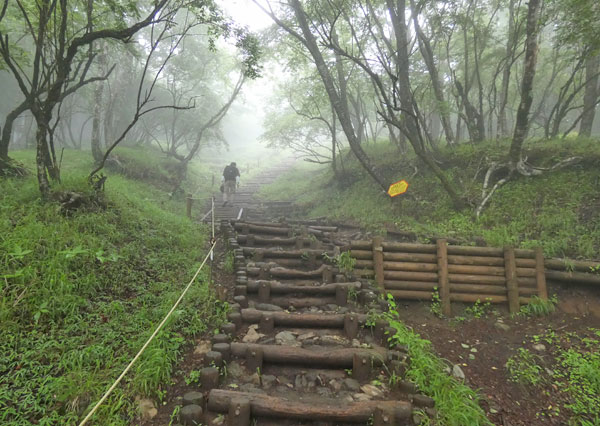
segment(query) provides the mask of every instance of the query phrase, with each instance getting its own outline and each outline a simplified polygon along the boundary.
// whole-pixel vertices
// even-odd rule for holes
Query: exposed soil
[[[493,311],[478,319],[463,311],[469,305],[452,304],[455,317],[465,316],[466,320],[461,322],[438,318],[430,312],[430,303],[402,303],[405,310],[400,312],[404,321],[425,338],[431,341],[437,354],[451,363],[459,365],[465,374],[467,383],[474,389],[479,389],[482,399],[482,405],[491,421],[496,425],[513,426],[546,424],[563,425],[568,423],[569,411],[561,407],[558,415],[555,407],[563,405],[566,396],[550,383],[544,387],[544,392],[512,382],[505,366],[508,359],[516,353],[519,348],[526,348],[540,356],[550,369],[557,347],[545,343],[546,350],[541,352],[534,350],[532,340],[533,336],[541,336],[551,329],[559,336],[574,332],[581,337],[591,336],[590,328],[600,328],[600,310],[597,302],[600,298],[600,292],[582,288],[567,289],[563,286],[550,286],[550,293],[558,295],[559,303],[556,313],[546,317],[530,318],[519,316],[511,318],[504,306],[494,305]],[[496,325],[500,321],[507,326],[506,332]],[[475,348],[477,352],[471,352],[471,348]],[[468,345],[467,349],[460,344]]]

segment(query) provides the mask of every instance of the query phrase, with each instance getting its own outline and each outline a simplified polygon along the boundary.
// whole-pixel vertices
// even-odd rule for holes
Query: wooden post
[[[385,293],[384,282],[383,252],[383,238],[379,236],[373,238],[372,242],[373,262],[376,283],[382,292]]]
[[[518,280],[516,270],[516,266],[515,253],[513,247],[504,247],[505,273],[507,292],[510,313],[514,313],[518,312],[520,308],[519,301],[519,297]]]
[[[249,426],[251,423],[251,404],[248,399],[238,398],[239,399],[232,400],[229,407],[228,416],[228,426]]]
[[[192,196],[191,194],[187,194],[186,201],[186,211],[187,217],[191,219],[192,217],[192,209],[193,201]]]
[[[450,294],[448,268],[447,241],[444,239],[439,239],[436,243],[437,250],[438,278],[438,288],[441,301],[441,306],[443,315],[448,317],[451,316],[451,309]]]
[[[537,247],[535,255],[536,255],[536,280],[538,293],[538,297],[544,300],[548,300],[548,295],[547,290],[545,272],[545,262],[543,252],[541,247]]]

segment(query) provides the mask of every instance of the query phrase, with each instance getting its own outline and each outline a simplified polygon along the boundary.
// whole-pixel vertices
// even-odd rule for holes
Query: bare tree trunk
[[[524,68],[521,89],[521,99],[517,113],[514,134],[509,153],[509,158],[511,169],[515,170],[521,159],[522,145],[527,135],[529,127],[529,114],[533,100],[533,86],[536,70],[538,47],[538,38],[540,6],[541,0],[530,0],[528,6],[526,33],[526,47]]]
[[[508,128],[506,114],[506,108],[508,101],[509,86],[510,82],[511,70],[514,59],[515,39],[514,17],[515,15],[515,0],[509,0],[509,24],[507,38],[506,55],[502,78],[498,116],[497,139],[506,137],[508,134]]]
[[[2,135],[0,141],[0,159],[7,161],[8,159],[8,155],[9,147],[11,139],[13,126],[15,120],[24,112],[29,108],[29,101],[25,100],[18,106],[12,111],[8,114],[5,120],[4,126],[2,129]]]
[[[434,94],[438,104],[437,110],[440,116],[440,119],[448,145],[454,145],[455,139],[450,122],[448,105],[445,100],[437,66],[435,64],[433,52],[430,41],[423,32],[419,23],[418,16],[421,11],[418,11],[414,0],[410,0],[412,12],[413,21],[421,54],[423,57],[429,73],[432,84]]]
[[[344,78],[338,82],[340,85],[340,93],[336,89],[334,79],[320,51],[316,40],[310,29],[302,4],[299,0],[291,0],[291,5],[304,37],[300,37],[299,41],[303,43],[312,56],[331,102],[336,112],[338,119],[347,138],[351,149],[360,163],[374,180],[379,184],[383,191],[387,191],[388,186],[383,178],[379,174],[358,142],[352,123],[349,111]]]
[[[396,38],[397,46],[397,66],[400,104],[404,115],[404,123],[409,141],[418,157],[425,162],[440,181],[442,185],[452,200],[455,208],[462,208],[466,205],[456,191],[456,186],[450,182],[448,178],[424,147],[421,134],[419,130],[419,124],[411,89],[410,79],[408,43],[408,31],[406,21],[406,4],[405,0],[397,0],[395,6],[392,0],[387,0],[387,4]]]
[[[331,105],[332,111],[331,110],[332,120],[331,129],[332,145],[331,149],[332,153],[332,168],[334,176],[338,177],[337,164],[336,154],[337,148],[337,137],[336,118],[335,109]]]
[[[586,63],[586,81],[584,97],[584,103],[583,107],[584,111],[582,115],[579,133],[581,136],[590,137],[592,132],[598,96],[598,88],[600,61],[600,54],[587,58]]]
[[[95,162],[98,163],[103,159],[103,150],[101,146],[101,119],[105,81],[101,81],[96,84],[94,91],[94,107],[92,123],[91,146],[92,154]],[[98,57],[98,61],[99,67],[104,71],[106,60],[104,49],[104,42],[101,42],[100,47],[101,51]],[[91,3],[92,3],[92,0],[87,0]]]

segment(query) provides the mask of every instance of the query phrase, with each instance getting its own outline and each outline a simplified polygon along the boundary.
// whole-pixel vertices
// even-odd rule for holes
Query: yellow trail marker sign
[[[391,184],[387,192],[390,197],[394,197],[398,195],[400,195],[406,192],[409,185],[407,181],[405,180],[401,180],[401,181]]]

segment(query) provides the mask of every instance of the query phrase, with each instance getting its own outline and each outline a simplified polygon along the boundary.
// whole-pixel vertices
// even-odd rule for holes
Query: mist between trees
[[[251,1],[274,21],[272,27],[255,36],[225,16],[213,0],[108,1],[76,0],[5,0],[0,3],[0,71],[2,134],[0,146],[0,174],[20,174],[23,168],[10,159],[9,149],[28,147],[37,149],[37,175],[41,193],[48,198],[52,182],[60,181],[61,148],[90,149],[98,167],[90,171],[91,182],[104,165],[114,147],[122,143],[154,147],[180,162],[179,183],[185,178],[188,164],[204,146],[224,142],[220,125],[249,79],[260,77],[262,66],[286,69],[271,85],[263,137],[271,146],[290,148],[312,162],[330,164],[337,177],[344,176],[343,147],[347,147],[384,192],[389,185],[364,150],[365,144],[385,140],[397,147],[399,162],[406,162],[412,150],[419,164],[434,173],[457,209],[471,207],[479,214],[500,186],[518,176],[533,176],[577,163],[579,158],[557,158],[555,164],[544,169],[528,162],[521,149],[525,138],[557,139],[572,134],[587,138],[600,131],[597,119],[600,31],[600,5],[595,0],[450,0],[446,1],[386,0]],[[461,186],[446,175],[440,147],[491,140],[508,141],[505,158],[487,158],[483,165],[482,199],[475,203],[466,201]],[[220,38],[237,48],[237,53],[221,48]]]
[[[259,46],[254,36],[227,18],[213,0],[106,1],[40,0],[4,0],[0,12],[0,84],[4,91],[2,138],[0,144],[0,175],[23,174],[25,170],[9,158],[9,147],[35,147],[37,154],[37,177],[42,197],[49,198],[51,182],[60,182],[61,156],[59,148],[90,148],[96,164],[88,177],[93,185],[114,147],[125,141],[135,141],[136,145],[154,145],[168,156],[179,160],[179,184],[185,177],[188,164],[203,145],[218,143],[223,139],[218,126],[247,80],[259,76]],[[237,53],[217,48],[220,39],[236,47]]]

